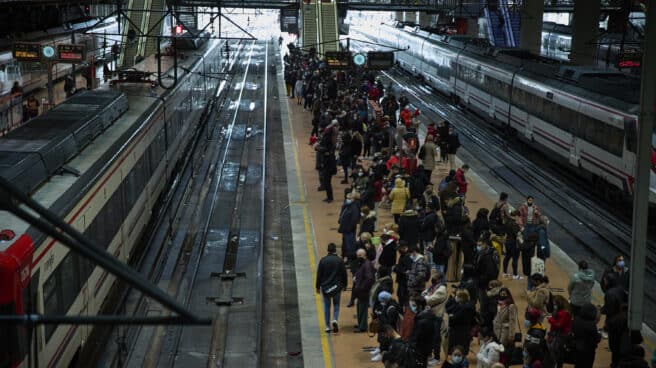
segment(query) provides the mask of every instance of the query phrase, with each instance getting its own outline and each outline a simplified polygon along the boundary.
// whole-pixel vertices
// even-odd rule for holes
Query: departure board
[[[393,52],[368,52],[367,57],[367,68],[377,70],[383,70],[392,68],[394,63],[394,56]]]
[[[12,52],[13,56],[16,60],[23,61],[39,61],[41,57],[40,53],[41,51],[40,44],[34,43],[17,42],[13,44]]]
[[[57,47],[59,58],[61,61],[77,63],[81,62],[85,60],[85,49],[84,45],[68,44],[58,44]]]
[[[351,53],[346,51],[326,51],[324,57],[325,55],[325,60],[328,68],[333,69],[343,69],[351,67]]]

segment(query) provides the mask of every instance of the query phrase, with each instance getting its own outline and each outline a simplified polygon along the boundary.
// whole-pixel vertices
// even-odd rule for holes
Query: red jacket
[[[558,331],[562,336],[566,336],[571,332],[572,328],[572,317],[570,313],[566,310],[559,310],[549,318],[548,321],[551,327],[552,332]]]
[[[468,184],[466,180],[464,171],[460,168],[456,170],[455,179],[455,180],[458,186],[458,192],[463,195],[467,193],[467,188]]]
[[[380,93],[378,89],[374,86],[371,86],[369,90],[369,96],[368,96],[370,100],[373,100],[377,102],[380,96]]]
[[[400,119],[406,126],[410,126],[412,123],[412,118],[413,114],[412,113],[408,108],[406,108],[402,110],[399,115]]]
[[[392,166],[395,165],[399,166],[398,165],[400,164],[400,160],[399,159],[396,155],[392,155],[388,160],[386,163],[387,170],[390,171]]]
[[[415,158],[410,158],[404,157],[401,161],[401,166],[409,175],[413,174],[417,167],[417,159]]]
[[[376,202],[380,202],[383,198],[384,194],[383,193],[383,186],[381,181],[379,180],[378,180],[373,183],[374,191],[375,191],[374,196],[374,201]]]

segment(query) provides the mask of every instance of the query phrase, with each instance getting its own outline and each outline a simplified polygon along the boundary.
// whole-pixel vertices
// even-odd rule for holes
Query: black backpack
[[[503,235],[504,231],[503,226],[503,220],[501,216],[501,207],[495,205],[491,211],[488,219],[490,228],[494,233],[499,235]]]

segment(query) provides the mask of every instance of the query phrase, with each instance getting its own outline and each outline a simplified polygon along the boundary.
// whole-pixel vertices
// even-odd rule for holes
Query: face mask
[[[365,214],[361,212],[361,214],[360,212],[361,217],[365,217]]]
[[[476,249],[479,253],[482,249],[482,246],[478,245],[477,244]]]
[[[553,310],[558,310],[558,306],[554,304],[553,306]]]
[[[348,199],[344,202],[347,204],[351,204],[352,202],[352,200]]]
[[[359,172],[358,175],[360,177],[361,177],[365,174],[363,172]]]
[[[410,308],[412,312],[416,314],[417,312],[417,306],[413,304],[410,304]]]
[[[624,268],[625,266],[625,261],[619,261],[618,263],[617,261],[617,266],[621,268]]]
[[[453,363],[458,364],[460,364],[462,361],[462,356],[457,355],[453,355],[455,356],[452,356],[452,359]]]
[[[456,297],[455,300],[457,303],[461,303],[462,299],[458,297]]]
[[[531,321],[529,320],[525,320],[524,325],[525,323],[525,327],[530,327],[531,325]]]

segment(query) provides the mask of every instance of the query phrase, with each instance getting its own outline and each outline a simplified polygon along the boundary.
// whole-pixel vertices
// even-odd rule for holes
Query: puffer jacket
[[[445,310],[445,305],[448,298],[446,285],[438,284],[440,285],[433,285],[425,291],[425,298],[427,305],[431,307],[431,311],[439,318],[443,318]]]
[[[489,368],[496,363],[500,362],[501,355],[504,351],[504,346],[491,340],[488,342],[482,344],[478,353],[477,354],[477,368]]]
[[[498,310],[495,316],[493,324],[493,330],[499,341],[501,343],[505,345],[510,345],[514,340],[514,336],[517,331],[518,323],[518,307],[514,304],[504,306]]]
[[[420,254],[418,254],[416,259],[413,262],[412,266],[408,275],[408,290],[412,291],[423,292],[427,279],[430,278],[431,271],[424,256]]]
[[[529,306],[540,310],[543,314],[547,314],[547,304],[549,301],[550,292],[547,284],[540,284],[532,290],[528,292],[528,302]]]
[[[389,195],[391,202],[391,213],[399,215],[404,212],[407,200],[410,198],[410,191],[406,188],[405,183],[402,179],[398,178],[395,181],[395,185]]]
[[[580,306],[591,302],[591,291],[595,282],[595,275],[594,270],[590,269],[580,270],[573,275],[568,284],[568,290],[570,297],[571,304],[578,306]]]

